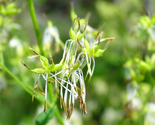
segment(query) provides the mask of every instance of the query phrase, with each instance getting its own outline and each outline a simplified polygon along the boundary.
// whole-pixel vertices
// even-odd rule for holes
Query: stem
[[[4,61],[2,48],[2,42],[0,40],[0,63],[4,64]]]
[[[141,110],[139,114],[138,121],[137,119],[136,125],[141,123],[142,125],[143,120],[142,116],[143,118],[143,114],[145,107],[146,104],[150,99],[154,90],[155,85],[154,80],[150,71],[148,78],[149,76],[149,79],[152,84],[151,88],[146,97],[143,103],[142,109]]]
[[[53,88],[52,84],[49,84],[48,82],[48,90],[50,102],[53,103]],[[48,75],[49,75],[49,74],[48,73]]]
[[[13,74],[12,73],[12,72],[3,65],[0,63],[1,68],[5,71],[14,79],[19,83],[17,84],[20,84],[24,90],[28,92],[28,93],[32,95],[32,93],[25,85],[24,87],[24,83],[23,85],[22,82]]]
[[[49,84],[48,82],[48,90],[50,102],[51,104],[55,104],[57,99],[58,98],[54,96],[56,95],[53,94],[53,88],[52,84]],[[56,105],[55,106],[55,115],[57,119],[60,124],[60,125],[64,125],[62,118],[60,114]],[[51,109],[52,109],[52,108],[51,107]]]
[[[31,90],[29,86],[28,88],[28,85],[23,83],[13,74],[12,73],[8,68],[7,70],[7,67],[1,64],[3,63],[0,63],[0,64],[1,68],[6,72],[16,81],[17,81],[18,85],[19,83],[23,89],[31,95],[32,95],[32,91]],[[34,97],[41,102],[44,103],[44,98],[40,93],[36,92]],[[47,106],[52,109],[54,106],[54,104],[51,104],[48,100],[47,102]]]
[[[60,125],[64,125],[64,123],[60,114],[58,110],[57,106],[54,107],[56,107],[55,111],[55,115],[57,119],[60,124]]]
[[[27,1],[29,8],[32,20],[35,32],[37,38],[37,42],[40,50],[41,55],[45,55],[44,54],[42,46],[42,39],[40,34],[39,27],[38,25],[36,16],[34,7],[33,2],[32,0],[27,0]]]

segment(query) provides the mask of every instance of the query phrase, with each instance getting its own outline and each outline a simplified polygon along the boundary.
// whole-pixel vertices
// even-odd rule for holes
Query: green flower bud
[[[47,67],[47,69],[49,72],[60,71],[62,68],[63,64],[61,63],[54,65],[54,62],[53,64]]]
[[[54,66],[55,66],[53,62],[52,64],[47,67],[47,69],[49,72],[53,70]]]
[[[84,33],[78,35],[78,40],[80,41],[84,36],[86,31],[82,32]]]
[[[133,69],[129,69],[130,73],[132,78],[135,79],[136,75],[135,71]]]
[[[93,55],[99,50],[99,45],[96,45],[90,49],[90,54]]]
[[[151,69],[150,65],[149,65],[145,62],[144,61],[140,61],[139,66],[140,69],[146,71],[150,71]]]
[[[46,70],[42,68],[37,68],[35,69],[31,69],[31,71],[38,74],[42,74],[46,72]]]
[[[88,42],[85,38],[84,43],[84,45],[87,51],[91,48],[90,47]]]
[[[99,57],[104,53],[105,49],[101,50],[100,48],[94,55],[94,57]]]
[[[42,67],[46,69],[48,65],[48,59],[46,57],[42,56],[38,57],[40,58],[40,60]]]
[[[74,31],[73,32],[72,28],[71,26],[69,34],[71,39],[74,40],[75,40],[77,36],[76,35]]]
[[[48,22],[48,27],[53,27],[53,23],[52,22],[48,20],[47,24]]]
[[[148,16],[144,16],[140,18],[140,21],[139,21],[142,26],[147,29],[147,28],[151,27],[152,23],[151,25],[151,20]]]

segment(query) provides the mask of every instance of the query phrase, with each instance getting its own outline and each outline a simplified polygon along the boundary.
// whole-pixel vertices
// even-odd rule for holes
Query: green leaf
[[[42,56],[38,57],[40,58],[40,60],[42,67],[46,69],[48,66],[48,59],[46,57]]]
[[[31,69],[31,71],[38,74],[42,74],[46,72],[46,70],[42,68],[37,68],[35,69]]]
[[[45,125],[53,118],[55,114],[55,109],[57,108],[52,108],[54,109],[47,109],[47,113],[46,114],[43,112],[40,114],[38,116],[35,122],[35,125]]]

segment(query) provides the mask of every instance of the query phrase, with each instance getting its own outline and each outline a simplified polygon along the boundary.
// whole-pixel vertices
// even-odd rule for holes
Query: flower
[[[34,94],[39,84],[39,80],[40,76],[42,76],[46,82],[45,83],[45,93],[44,92],[40,90],[40,92],[44,95],[45,95],[45,105],[44,110],[46,113],[47,90],[47,84],[51,82],[51,79],[53,83],[54,81],[56,91],[58,95],[60,100],[60,104],[61,108],[63,107],[65,112],[68,119],[70,119],[71,116],[73,112],[75,101],[76,100],[80,101],[79,102],[79,106],[83,113],[87,114],[86,101],[86,87],[85,82],[89,83],[92,76],[94,72],[95,66],[95,58],[101,56],[107,48],[113,38],[101,38],[102,36],[102,32],[95,30],[88,25],[88,21],[85,19],[79,19],[73,11],[72,12],[72,18],[74,17],[73,21],[72,26],[69,31],[70,39],[66,40],[64,48],[63,55],[61,60],[58,64],[54,64],[53,60],[51,55],[49,55],[51,61],[50,65],[49,62],[47,58],[43,56],[38,54],[36,51],[31,48],[30,49],[36,54],[31,58],[37,57],[40,59],[41,67],[33,69],[29,68],[26,64],[22,62],[22,64],[28,68],[31,71],[37,74],[36,80],[35,80],[33,93],[32,98],[32,102],[34,98]],[[51,26],[45,31],[44,38],[43,42],[49,41],[54,37],[57,43],[60,40],[58,34],[57,30],[53,27]],[[109,40],[103,49],[100,49],[99,46],[101,42],[106,41],[104,40]],[[86,66],[87,70],[86,74],[84,76],[83,72],[83,68]]]

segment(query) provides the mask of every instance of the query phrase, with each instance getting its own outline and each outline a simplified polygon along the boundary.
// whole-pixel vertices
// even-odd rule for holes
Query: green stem
[[[53,95],[53,85],[48,83],[48,91],[49,95],[48,93],[50,101],[51,104],[55,104],[57,99],[57,97],[55,97],[54,93]],[[55,115],[58,121],[61,125],[64,125],[63,121],[60,114],[56,105],[55,106],[56,110],[55,108]]]
[[[13,79],[17,81],[18,85],[19,83],[23,89],[31,95],[32,95],[32,89],[31,91],[30,87],[27,87],[29,86],[23,83],[13,74],[12,73],[8,68],[7,70],[7,67],[1,64],[3,63],[0,63],[0,64],[1,68],[10,75]],[[36,97],[34,98],[38,100],[43,103],[44,103],[44,98],[40,93],[36,92],[34,97]],[[52,109],[54,106],[53,102],[52,105],[48,100],[47,102],[47,106]]]
[[[0,40],[0,63],[4,64],[4,61],[2,48],[2,42]]]
[[[38,25],[36,16],[34,7],[33,2],[32,0],[27,0],[27,1],[29,8],[32,20],[35,32],[37,39],[38,44],[40,51],[41,55],[44,55],[42,44],[42,39],[40,34],[39,27]]]
[[[48,83],[47,87],[48,85],[48,94],[49,92],[48,96],[49,95],[50,102],[53,103],[53,88],[52,84]],[[49,74],[48,73],[48,75],[49,75]]]
[[[22,85],[22,82],[13,74],[12,73],[12,72],[3,65],[2,64],[1,62],[0,64],[1,68],[5,71],[14,79],[18,82],[18,85],[19,83],[22,87],[23,88],[30,94],[32,95],[32,93],[26,86],[25,87],[23,83]]]
[[[64,123],[60,114],[56,105],[55,114],[55,115],[57,119],[60,124],[60,125],[64,125]]]
[[[142,124],[143,122],[143,114],[146,104],[150,99],[154,90],[155,84],[154,80],[150,71],[148,78],[149,76],[149,79],[152,84],[151,88],[148,93],[143,103],[143,106],[139,114],[138,121],[137,119],[136,125],[138,124]]]

